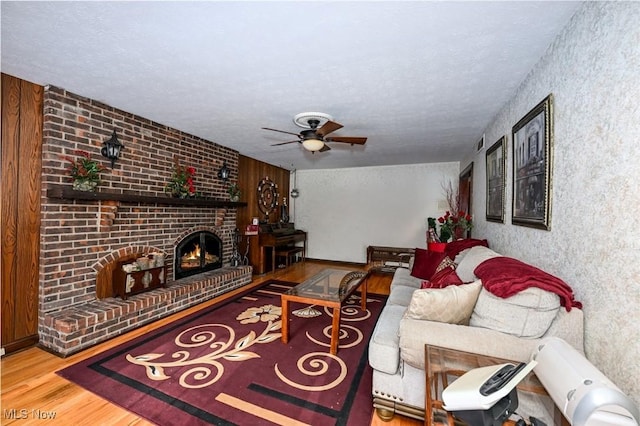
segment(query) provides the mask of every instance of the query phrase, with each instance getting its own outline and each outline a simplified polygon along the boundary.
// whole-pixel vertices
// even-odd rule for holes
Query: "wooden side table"
[[[430,426],[435,425],[434,414],[440,413],[441,420],[436,424],[447,424],[451,426],[463,424],[459,419],[454,419],[452,414],[444,410],[441,395],[442,390],[448,386],[450,382],[461,376],[468,371],[476,368],[506,363],[519,363],[514,361],[435,346],[426,344],[425,349],[425,374],[426,378],[425,425]],[[546,390],[532,371],[517,387],[518,391],[536,394],[548,398],[554,406],[554,425],[569,426],[569,423],[552,401]],[[507,421],[504,425],[515,425],[514,421]]]

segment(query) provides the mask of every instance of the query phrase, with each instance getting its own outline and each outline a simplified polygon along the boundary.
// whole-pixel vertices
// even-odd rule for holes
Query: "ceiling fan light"
[[[303,147],[307,150],[313,152],[318,151],[322,149],[325,143],[321,140],[312,138],[311,139],[307,139],[302,142]]]

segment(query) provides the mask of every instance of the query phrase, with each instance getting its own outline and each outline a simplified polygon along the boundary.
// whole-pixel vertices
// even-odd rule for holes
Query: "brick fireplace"
[[[43,185],[41,195],[41,233],[39,301],[39,345],[61,355],[67,355],[167,315],[251,282],[251,267],[230,267],[233,232],[236,226],[237,206],[223,203],[178,203],[166,198],[164,190],[177,159],[181,165],[195,167],[195,189],[208,199],[228,200],[223,182],[215,177],[224,160],[232,171],[231,181],[237,180],[238,152],[217,144],[54,87],[46,87],[44,95],[43,150]],[[98,281],[109,277],[108,268],[124,256],[163,253],[167,267],[167,286],[124,299],[113,298],[109,288],[98,288]],[[100,198],[82,199],[53,194],[52,187],[71,186],[65,170],[68,164],[63,157],[74,157],[76,149],[85,151],[108,167],[110,162],[99,154],[102,143],[114,130],[125,147],[114,168],[101,173]],[[206,272],[175,279],[175,249],[185,236],[205,231],[219,239],[219,264]]]
[[[204,230],[188,234],[176,245],[174,259],[174,275],[176,279],[185,277],[220,268],[223,262],[222,245],[222,240],[215,233]]]

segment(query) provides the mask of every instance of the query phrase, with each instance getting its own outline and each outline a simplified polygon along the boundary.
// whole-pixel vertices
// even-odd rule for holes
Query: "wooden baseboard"
[[[3,355],[8,355],[33,346],[38,343],[39,339],[38,335],[31,335],[33,336],[28,336],[18,340],[6,344],[1,348],[5,351]]]

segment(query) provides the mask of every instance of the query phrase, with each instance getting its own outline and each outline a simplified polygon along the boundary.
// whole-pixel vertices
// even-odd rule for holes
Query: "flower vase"
[[[465,235],[465,229],[460,227],[456,227],[458,228],[454,228],[453,233],[453,241],[460,240],[458,239],[463,239]]]
[[[189,196],[188,192],[184,191],[176,190],[172,190],[171,193],[172,197],[175,198],[185,199]]]
[[[230,197],[230,201],[233,202],[238,202],[240,198],[238,195],[231,195]]]
[[[445,242],[428,242],[427,247],[428,247],[428,251],[434,252],[443,253],[445,252],[447,243]]]
[[[73,182],[73,189],[76,190],[88,192],[93,192],[97,186],[98,182],[94,180],[79,179],[75,179]]]

